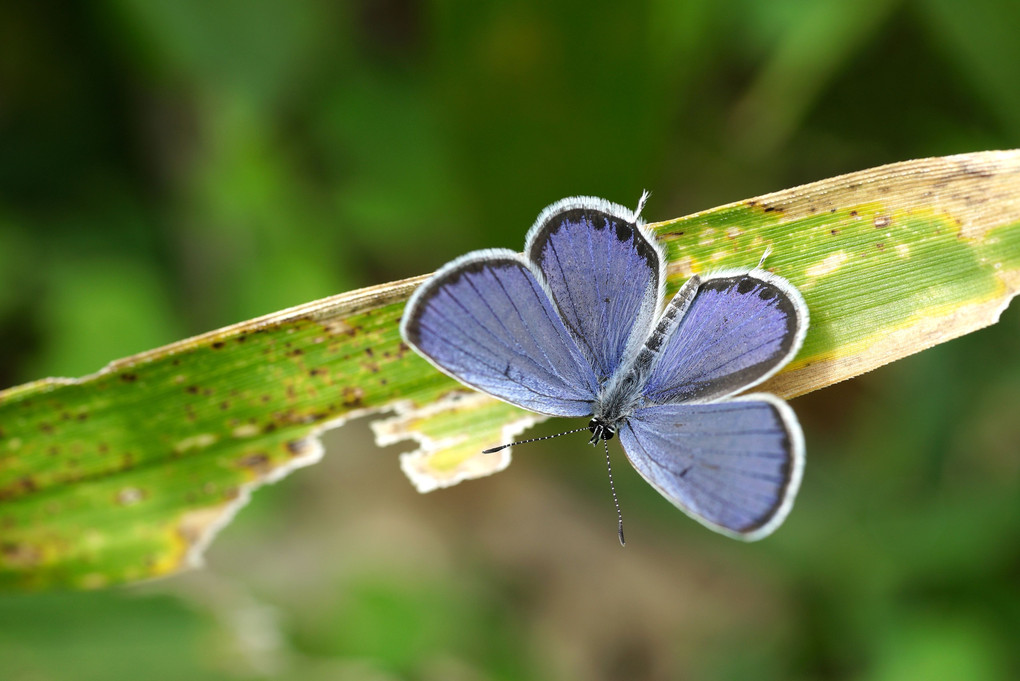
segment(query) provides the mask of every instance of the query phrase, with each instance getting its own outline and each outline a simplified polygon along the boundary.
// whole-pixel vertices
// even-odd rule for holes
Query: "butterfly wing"
[[[801,346],[808,324],[807,308],[799,292],[784,279],[761,270],[717,275],[700,279],[694,278],[680,290],[646,343],[642,356],[652,355],[650,373],[643,389],[644,396],[657,403],[718,400],[764,381],[792,359]],[[675,306],[679,312],[670,318],[670,312]]]
[[[769,394],[753,394],[710,404],[661,404],[637,410],[619,432],[627,457],[645,479],[676,506],[706,526],[728,536],[749,541],[765,537],[780,525],[788,513],[800,484],[804,458],[803,436],[793,411],[782,401]]]
[[[646,338],[656,315],[663,278],[663,260],[656,244],[644,233],[643,224],[633,211],[601,199],[579,197],[560,201],[544,210],[527,236],[525,254],[539,269],[560,315],[571,335],[592,366],[600,382],[606,381],[622,363],[637,354]]]
[[[571,337],[527,261],[513,251],[492,249],[468,254],[444,266],[416,290],[407,304],[400,326],[403,338],[439,369],[462,382],[512,404],[541,413],[558,416],[584,416],[590,414],[597,384],[590,366]]]

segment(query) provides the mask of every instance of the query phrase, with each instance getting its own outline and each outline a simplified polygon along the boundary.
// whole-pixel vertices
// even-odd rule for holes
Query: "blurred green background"
[[[0,388],[48,375],[83,375],[120,356],[329,294],[427,272],[474,247],[522,247],[524,233],[542,207],[569,194],[595,194],[632,206],[644,187],[654,191],[645,216],[656,221],[849,171],[911,158],[1020,146],[1020,5],[1010,0],[924,0],[548,2],[436,1],[103,0],[89,3],[0,3]],[[558,441],[516,450],[516,464],[500,475],[422,497],[397,469],[399,447],[377,450],[363,421],[328,435],[326,460],[260,492],[210,550],[205,571],[105,593],[0,594],[0,681],[66,679],[641,680],[674,679],[1020,679],[1020,313],[1011,308],[999,325],[793,402],[806,428],[808,464],[800,498],[784,528],[765,542],[746,546],[707,532],[663,500],[618,458],[617,485],[627,522],[628,547],[620,550],[602,462],[579,442]],[[534,434],[557,432],[563,425],[546,422]]]

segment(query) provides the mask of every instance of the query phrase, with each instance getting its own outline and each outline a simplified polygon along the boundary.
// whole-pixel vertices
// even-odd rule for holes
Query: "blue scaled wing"
[[[663,259],[654,240],[647,236],[636,212],[598,198],[576,197],[558,202],[544,210],[527,235],[525,254],[538,268],[563,321],[595,372],[600,383],[607,381],[619,367],[637,354],[646,339],[657,312],[663,275]]]
[[[652,355],[650,372],[642,393],[655,403],[687,402],[704,402],[721,399],[764,381],[792,359],[801,346],[808,324],[807,308],[799,292],[783,278],[758,269],[731,274],[724,273],[700,279],[695,278],[681,289],[645,345],[642,360]],[[672,318],[669,312],[675,307],[681,308]],[[684,304],[676,306],[675,302],[682,299]]]
[[[788,513],[800,484],[804,455],[803,436],[794,414],[784,402],[768,394],[754,394],[710,404],[672,404],[656,405],[637,410],[619,432],[627,457],[645,479],[676,506],[706,526],[731,537],[750,541],[765,537],[780,525]]]
[[[493,249],[468,254],[443,267],[413,293],[401,321],[402,337],[438,368],[462,382],[512,404],[540,413],[558,416],[584,416],[591,413],[597,385],[592,369],[568,332],[528,263],[516,252]]]

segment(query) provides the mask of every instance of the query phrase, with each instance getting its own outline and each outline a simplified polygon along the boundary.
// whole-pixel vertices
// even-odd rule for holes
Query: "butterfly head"
[[[609,440],[613,438],[616,431],[616,427],[609,423],[598,417],[594,417],[589,423],[588,428],[592,435],[588,443],[594,446],[601,440]]]

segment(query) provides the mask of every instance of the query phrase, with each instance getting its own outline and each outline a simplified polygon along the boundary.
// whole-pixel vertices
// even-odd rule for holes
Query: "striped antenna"
[[[625,546],[625,541],[622,514],[615,489],[612,473],[611,464],[607,440],[603,440],[605,449],[607,467],[611,491],[618,518],[618,535],[621,546]]]
[[[517,445],[541,441],[579,432],[589,430],[588,427],[583,427],[578,429],[541,437],[528,439],[505,444],[500,446],[484,450],[483,453],[488,454],[497,452],[503,449]]]

